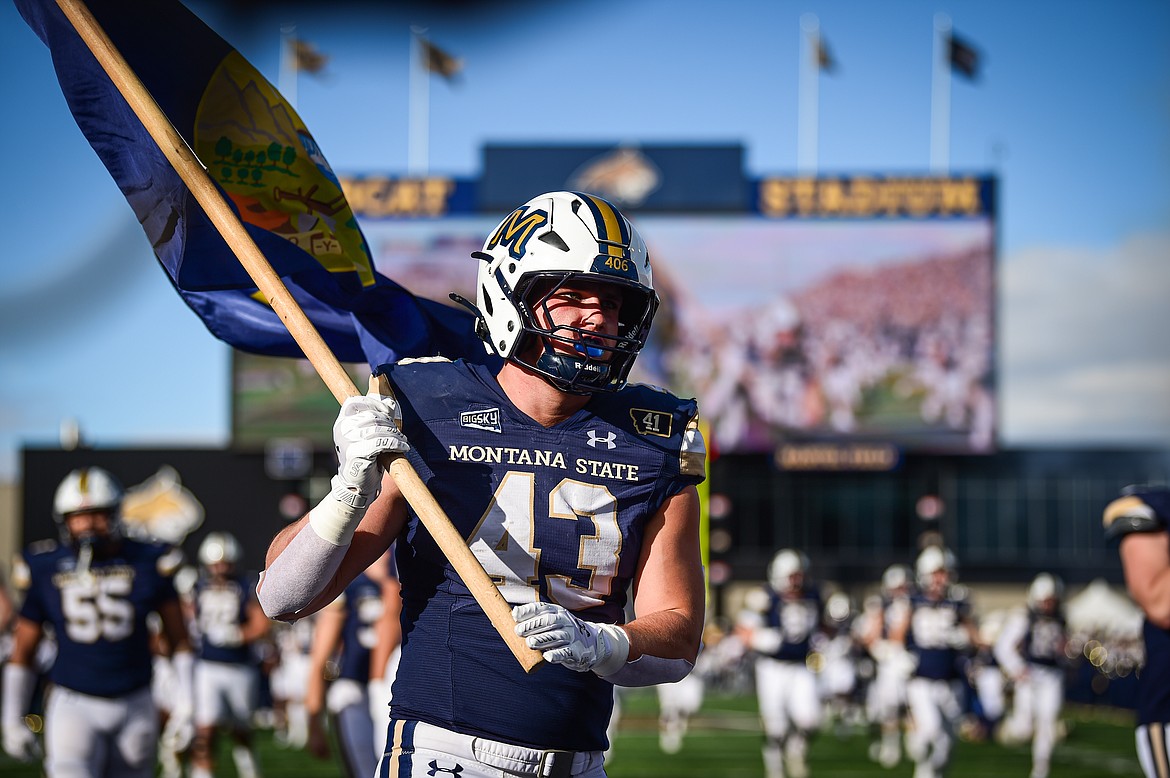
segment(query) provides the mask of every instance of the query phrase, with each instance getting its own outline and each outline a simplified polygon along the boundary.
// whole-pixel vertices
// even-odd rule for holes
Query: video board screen
[[[776,453],[786,447],[825,445],[838,452],[851,445],[876,444],[898,452],[990,453],[996,440],[995,331],[995,227],[992,208],[968,206],[960,213],[925,219],[875,213],[869,218],[773,218],[763,209],[736,214],[634,214],[632,218],[648,243],[662,305],[648,346],[630,379],[661,385],[681,395],[697,397],[714,446],[721,452]],[[503,215],[454,212],[433,219],[359,219],[379,271],[419,295],[445,301],[452,291],[474,300],[477,261],[470,257]],[[304,435],[327,444],[335,401],[321,388],[322,400],[314,403],[313,369],[239,354],[237,359],[234,416],[237,443],[258,443],[269,434]]]

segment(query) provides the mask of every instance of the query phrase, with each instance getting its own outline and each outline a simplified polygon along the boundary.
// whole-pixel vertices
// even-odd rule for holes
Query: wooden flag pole
[[[58,5],[225,240],[339,403],[360,393],[348,375],[219,192],[203,166],[81,0],[56,0]],[[529,673],[543,660],[540,653],[532,649],[514,631],[515,623],[509,606],[457,530],[405,456],[385,456],[381,461],[407,500],[523,668]]]

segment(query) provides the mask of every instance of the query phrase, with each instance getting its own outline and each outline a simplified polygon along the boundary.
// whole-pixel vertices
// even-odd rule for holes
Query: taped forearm
[[[694,667],[693,663],[684,659],[668,659],[644,654],[637,659],[626,663],[615,672],[600,677],[616,685],[627,687],[641,687],[676,682],[686,677]]]
[[[257,593],[258,600],[268,618],[291,621],[318,596],[333,577],[346,553],[348,545],[338,546],[319,536],[311,524],[303,527],[262,574]]]

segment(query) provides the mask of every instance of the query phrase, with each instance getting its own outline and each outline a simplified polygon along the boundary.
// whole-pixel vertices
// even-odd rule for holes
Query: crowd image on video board
[[[784,442],[861,440],[890,441],[909,447],[943,451],[989,451],[994,443],[994,229],[990,219],[855,221],[773,220],[748,216],[642,216],[637,223],[647,239],[663,304],[650,345],[635,367],[634,379],[665,386],[676,392],[697,397],[716,444],[724,451],[769,451]],[[451,290],[474,299],[475,261],[468,259],[485,227],[476,218],[457,218],[434,222],[377,222],[364,226],[379,269],[417,294],[444,301]]]

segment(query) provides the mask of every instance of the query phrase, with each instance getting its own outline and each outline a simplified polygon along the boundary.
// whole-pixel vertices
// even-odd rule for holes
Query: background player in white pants
[[[213,775],[217,735],[223,729],[231,739],[233,761],[239,778],[258,778],[260,773],[253,750],[252,715],[258,706],[260,677],[259,658],[252,650],[253,644],[267,636],[270,623],[257,602],[254,592],[254,582],[245,580],[237,571],[243,550],[234,536],[226,532],[211,532],[200,543],[198,554],[202,574],[195,585],[191,601],[198,639],[198,656],[195,668],[195,713],[196,735],[191,754],[191,778],[209,778]]]
[[[320,612],[315,624],[306,695],[306,709],[309,719],[309,751],[319,758],[329,758],[331,753],[324,715],[328,714],[329,722],[341,751],[340,757],[349,778],[368,778],[373,775],[382,752],[376,742],[369,693],[371,658],[378,635],[377,627],[383,615],[383,585],[388,567],[387,555],[383,555],[365,572],[356,577],[336,600]]]
[[[938,546],[928,546],[919,555],[916,564],[919,591],[911,600],[911,609],[907,621],[892,631],[892,638],[905,644],[916,660],[914,674],[907,686],[907,699],[913,726],[906,736],[907,752],[915,762],[915,778],[935,778],[944,774],[948,765],[959,719],[963,711],[963,689],[961,659],[972,650],[976,637],[965,590],[952,585],[956,567],[954,556],[950,551]]]
[[[864,623],[859,629],[860,639],[875,663],[874,679],[867,689],[866,702],[867,717],[879,730],[878,740],[871,749],[871,757],[887,768],[895,767],[901,760],[901,742],[903,734],[903,721],[907,708],[906,687],[914,669],[914,660],[900,641],[891,640],[891,633],[894,628],[905,624],[909,617],[914,580],[910,567],[903,564],[892,564],[883,572],[879,596],[867,601],[861,618]]]
[[[822,724],[822,708],[815,675],[806,664],[813,638],[821,624],[822,603],[818,591],[805,580],[810,562],[802,552],[792,549],[782,549],[773,557],[768,570],[768,587],[749,600],[737,623],[737,631],[757,656],[755,667],[758,703],[764,730],[763,758],[768,778],[803,778],[807,773],[806,757],[809,738]]]
[[[35,678],[32,666],[47,625],[54,631],[59,651],[49,677],[54,683],[45,707],[45,771],[52,778],[95,776],[150,778],[156,770],[159,723],[151,692],[151,641],[146,619],[152,611],[159,614],[177,672],[176,702],[167,727],[177,743],[191,735],[191,670],[193,662],[188,634],[172,577],[181,557],[169,547],[127,539],[121,535],[119,516],[124,490],[113,476],[100,468],[85,468],[68,473],[54,494],[54,516],[60,539],[35,542],[24,553],[13,582],[27,590],[17,620],[11,657],[5,667],[0,719],[5,751],[25,761],[39,756],[37,737],[22,722],[30,707]]]
[[[1057,735],[1057,727],[1063,703],[1065,651],[1067,629],[1061,609],[1063,585],[1053,574],[1041,573],[1034,578],[1028,590],[1026,608],[1013,612],[1004,624],[994,646],[995,656],[1001,667],[1013,681],[1015,690],[1012,713],[1004,724],[1005,736],[1012,739],[1032,739],[1032,761],[1031,778],[1047,778]]]
[[[1140,763],[1147,778],[1170,778],[1170,621],[1170,490],[1165,486],[1135,486],[1123,488],[1121,495],[1105,508],[1103,518],[1106,540],[1118,543],[1127,589],[1144,613],[1143,642],[1146,658],[1138,693],[1136,745]]]

